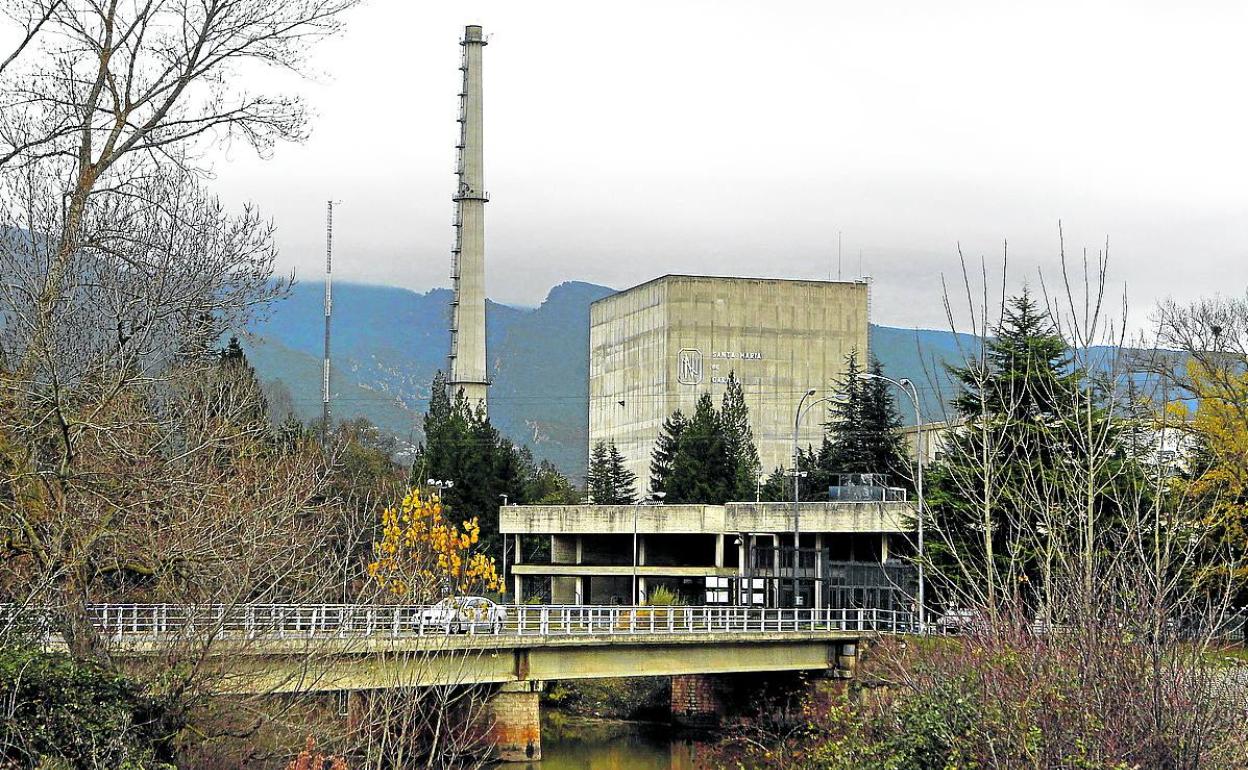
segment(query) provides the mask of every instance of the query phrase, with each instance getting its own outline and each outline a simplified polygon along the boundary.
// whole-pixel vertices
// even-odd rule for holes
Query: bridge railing
[[[917,632],[916,620],[910,612],[869,608],[837,609],[789,609],[710,606],[638,606],[532,605],[501,606],[501,615],[472,615],[471,611],[449,617],[430,606],[328,604],[310,605],[254,604],[231,605],[103,604],[88,606],[88,614],[99,633],[108,640],[124,641],[220,638],[247,639],[283,639],[379,637],[388,638],[432,636],[454,633],[532,637],[689,635],[694,634],[782,634],[845,631],[891,633]],[[51,632],[51,619],[27,609],[23,614]],[[0,621],[8,619],[16,610],[0,605]]]
[[[514,613],[506,629],[521,636],[633,635],[719,633],[779,633],[833,631],[873,631],[893,633],[907,633],[917,630],[917,624],[911,613],[873,608],[851,609],[796,609],[702,606],[650,607],[565,605],[561,606],[521,606],[507,608]]]

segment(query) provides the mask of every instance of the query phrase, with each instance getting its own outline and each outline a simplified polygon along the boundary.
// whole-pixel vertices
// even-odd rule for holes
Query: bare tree
[[[360,721],[368,726],[357,731],[356,742],[369,767],[411,767],[444,768],[478,766],[489,760],[493,744],[490,738],[491,718],[486,705],[493,687],[473,681],[494,638],[490,635],[454,638],[448,625],[445,635],[431,635],[412,647],[389,650],[379,668],[390,678],[361,696]],[[380,538],[373,544],[374,560],[368,568],[372,580],[363,598],[375,604],[427,606],[440,600],[502,589],[502,581],[492,560],[482,552],[476,518],[457,524],[444,517],[439,495],[417,490],[383,514]],[[490,628],[494,619],[464,605],[461,611],[470,628]]]
[[[893,677],[916,692],[935,693],[943,682],[971,671],[1007,711],[1017,706],[1016,724],[1039,725],[1048,751],[1038,765],[1051,766],[1078,751],[1088,751],[1096,760],[1198,768],[1225,756],[1238,737],[1225,682],[1207,663],[1214,632],[1228,610],[1237,556],[1224,548],[1210,548],[1210,525],[1201,502],[1175,481],[1172,468],[1142,449],[1136,437],[1146,430],[1150,448],[1176,428],[1164,408],[1169,392],[1143,388],[1138,358],[1126,346],[1126,303],[1107,299],[1107,252],[1070,261],[1062,248],[1056,285],[1039,276],[1044,346],[1060,338],[1056,364],[1036,352],[1039,342],[992,339],[1013,309],[1001,289],[999,304],[991,303],[987,270],[980,270],[981,287],[973,289],[969,269],[963,272],[967,309],[979,343],[959,372],[964,421],[944,447],[946,458],[935,471],[938,501],[929,524],[938,556],[927,564],[935,592],[950,604],[974,609],[961,625],[973,631],[963,647],[969,657],[924,670],[897,664]],[[1045,698],[1060,691],[1065,703],[1079,703],[1083,714],[1116,713],[1112,726],[1087,718],[1075,724],[1050,724],[1020,697]],[[1008,748],[1027,745],[1024,735],[983,735],[983,744],[1004,752],[991,763],[1024,762]],[[1054,676],[1062,676],[1069,685],[1045,688]],[[984,729],[1006,730],[1009,720]]]
[[[1,507],[6,547],[18,557],[33,596],[55,595],[65,614],[64,634],[77,655],[104,654],[81,613],[86,603],[101,596],[102,579],[141,566],[123,550],[106,569],[99,555],[135,522],[136,510],[176,518],[189,490],[220,490],[231,480],[212,465],[260,436],[260,426],[229,419],[258,393],[232,393],[208,415],[204,394],[190,395],[216,365],[209,356],[225,329],[238,329],[285,292],[290,283],[273,277],[272,227],[251,209],[230,216],[198,183],[210,146],[239,139],[264,154],[277,142],[305,136],[307,114],[298,98],[251,92],[239,86],[244,77],[270,70],[305,73],[310,43],[340,30],[343,15],[357,0],[156,0],[141,3],[8,0],[3,10],[22,32],[0,67],[0,410],[4,419],[6,459]],[[294,512],[314,498],[321,480],[301,471],[289,477],[308,484],[281,490],[276,477],[259,486]],[[148,572],[167,569],[158,551],[146,553]],[[255,511],[273,509],[253,499]]]
[[[75,254],[87,244],[92,197],[101,191],[124,193],[128,182],[163,173],[161,165],[193,170],[204,149],[216,141],[240,139],[263,153],[279,140],[298,140],[306,134],[306,112],[297,98],[251,93],[237,86],[242,77],[269,69],[304,72],[309,42],[340,30],[343,13],[358,0],[296,0],[274,3],[263,0],[156,0],[138,3],[116,1],[68,3],[51,0],[9,0],[9,17],[21,19],[27,32],[0,72],[0,167],[39,165],[52,160],[58,169],[46,178],[48,197],[64,210],[57,229],[39,232],[55,244],[34,300],[33,333],[19,367],[24,373],[35,366],[63,297]]]

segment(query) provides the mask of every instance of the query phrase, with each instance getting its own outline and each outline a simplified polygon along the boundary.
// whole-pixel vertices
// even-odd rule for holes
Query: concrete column
[[[714,566],[720,568],[724,567],[725,557],[725,535],[721,533],[715,536],[715,549]]]
[[[716,727],[725,713],[718,680],[711,675],[680,675],[671,677],[671,720],[678,725],[696,727]]]
[[[888,562],[890,556],[889,549],[890,542],[888,533],[882,533],[881,536],[880,558],[881,563]]]
[[[638,553],[637,560],[638,566],[645,566],[646,562],[646,543],[645,536],[638,534]],[[648,589],[646,577],[638,577],[638,602],[643,604],[646,600]]]
[[[815,588],[814,607],[817,611],[823,608],[824,580],[823,567],[824,569],[823,548],[823,533],[816,533],[815,538],[815,547],[817,552],[816,559],[816,575]]]
[[[551,563],[556,564],[577,564],[578,537],[563,535],[551,535]],[[551,584],[552,602],[556,604],[576,604],[579,587],[577,578],[571,577],[551,577]]]
[[[514,573],[514,566],[523,563],[523,554],[521,546],[521,536],[517,533],[514,537],[514,550],[513,573],[514,592],[512,601],[516,604],[522,604],[524,600],[522,578],[520,575]]]
[[[519,762],[541,760],[540,711],[540,682],[510,682],[503,684],[486,705],[484,717],[488,723],[487,736],[493,748],[493,758],[503,762]]]
[[[584,577],[578,575],[575,579],[575,603],[579,605],[585,604]]]
[[[355,735],[368,727],[367,699],[367,692],[359,690],[352,690],[344,693],[346,701],[346,715],[347,730],[350,735]]]

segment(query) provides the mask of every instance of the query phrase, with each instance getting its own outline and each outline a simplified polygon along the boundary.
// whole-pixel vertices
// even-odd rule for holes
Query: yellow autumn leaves
[[[1212,368],[1193,361],[1187,367],[1188,389],[1198,404],[1194,415],[1190,415],[1184,403],[1171,403],[1167,411],[1182,418],[1204,446],[1208,462],[1195,469],[1197,473],[1186,485],[1188,492],[1211,502],[1203,520],[1221,542],[1241,554],[1248,550],[1248,505],[1242,503],[1248,491],[1248,375],[1236,368]],[[1234,571],[1238,579],[1248,578],[1248,570],[1241,566]]]
[[[397,599],[417,603],[427,603],[451,595],[461,595],[503,590],[503,579],[497,572],[493,559],[475,550],[480,538],[480,527],[476,516],[457,524],[447,519],[438,495],[413,490],[401,502],[397,509],[389,508],[381,513],[381,537],[373,543],[373,561],[367,565],[368,576],[384,591]]]

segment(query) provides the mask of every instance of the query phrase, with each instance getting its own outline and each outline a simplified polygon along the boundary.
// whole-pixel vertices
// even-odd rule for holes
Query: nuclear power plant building
[[[779,465],[790,466],[795,413],[802,396],[813,388],[817,398],[832,396],[833,383],[843,375],[845,358],[854,349],[867,356],[869,287],[868,281],[822,281],[667,275],[599,300],[590,307],[589,438],[591,447],[599,441],[614,441],[637,477],[639,491],[648,488],[650,456],[664,421],[677,407],[690,416],[701,393],[710,393],[718,409],[730,372],[742,383],[764,476]],[[805,417],[799,433],[800,445],[819,445],[826,412],[821,404]]]

